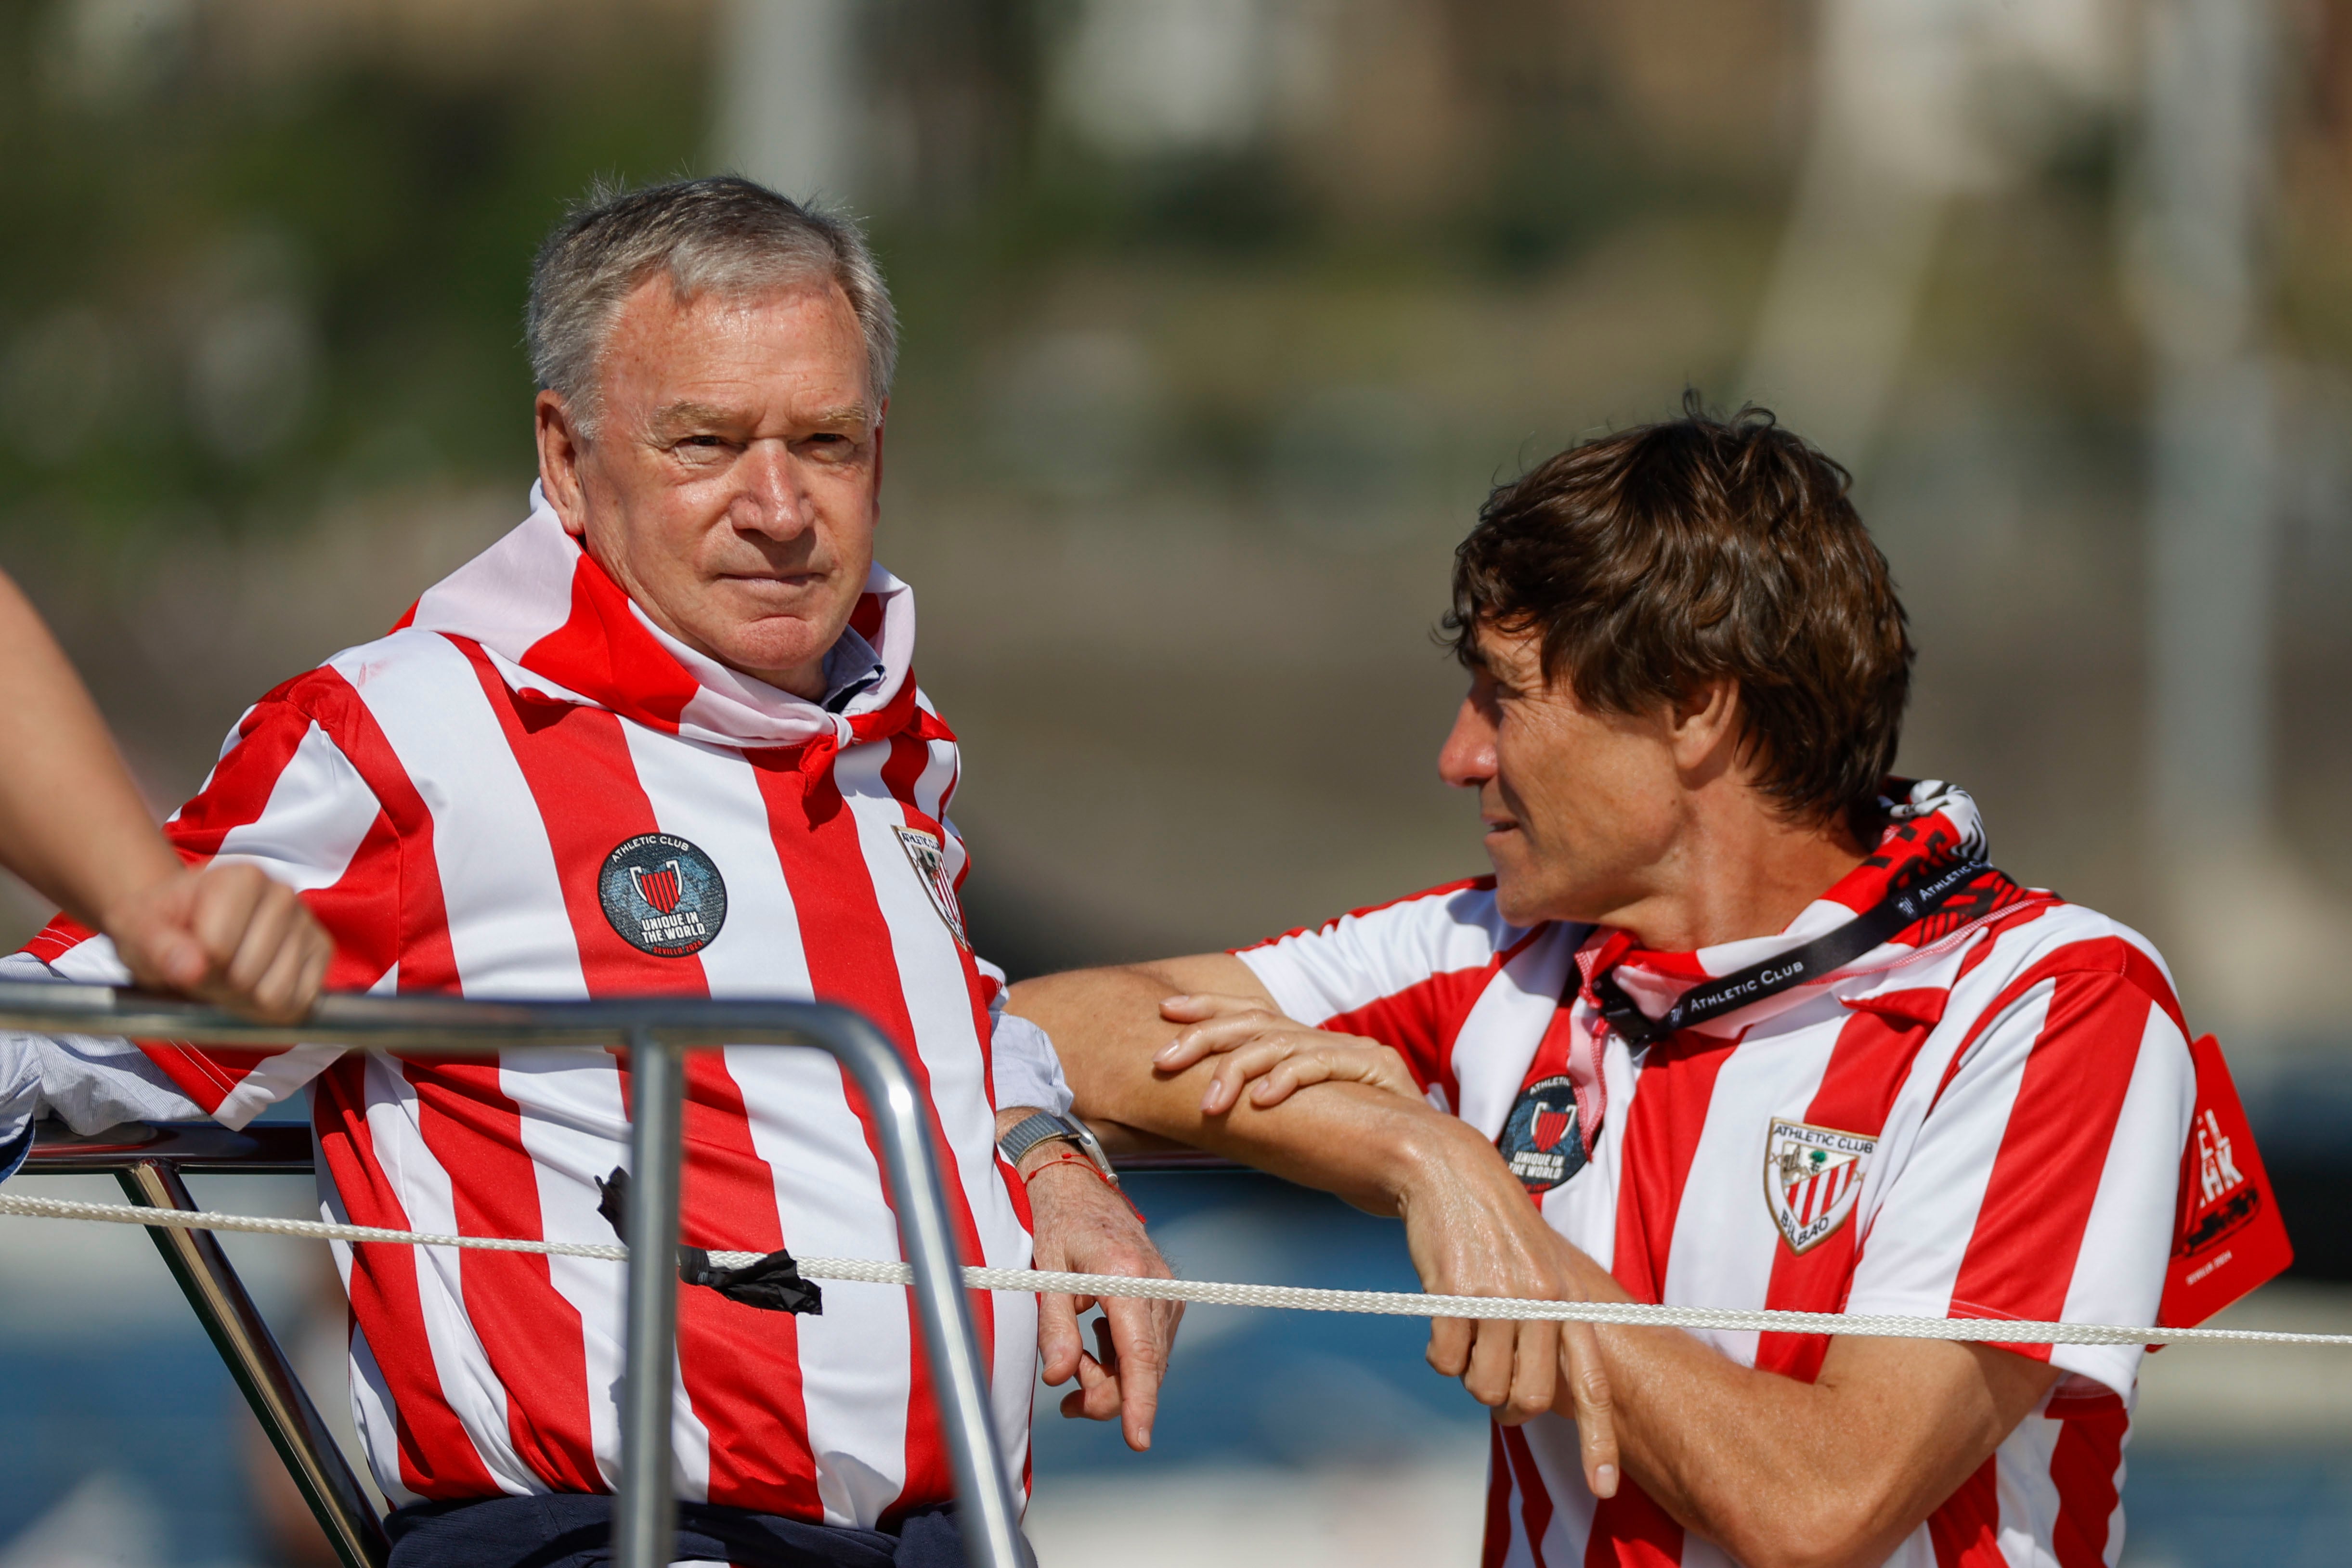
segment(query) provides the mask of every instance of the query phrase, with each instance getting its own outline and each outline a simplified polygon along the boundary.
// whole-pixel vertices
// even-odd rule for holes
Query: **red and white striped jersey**
[[[1289,1017],[1387,1042],[1404,1055],[1430,1099],[1503,1142],[1549,1222],[1643,1301],[1706,1307],[2153,1323],[2174,1242],[2176,1189],[2197,1087],[2180,1009],[2161,959],[2140,936],[2106,918],[1990,875],[1986,895],[1962,900],[1832,972],[1673,1035],[1637,1058],[1599,1016],[1590,975],[1610,966],[1640,1010],[1654,1019],[1700,981],[1736,974],[1814,939],[1874,904],[1917,858],[1981,839],[1967,796],[1942,789],[1870,859],[1775,936],[1676,955],[1640,951],[1625,935],[1563,923],[1516,929],[1498,917],[1492,879],[1456,883],[1240,953]],[[2118,1495],[2139,1347],[2016,1347],[2070,1373],[1989,1460],[1887,1560],[1905,1568],[2115,1564],[2123,1535]],[[1628,1479],[1614,1500],[1597,1500],[1583,1483],[1573,1424],[1549,1415],[1516,1428],[1495,1427],[1485,1563],[1490,1565],[1727,1564],[1726,1552],[1685,1531]],[[1810,1380],[1828,1348],[1824,1336],[1711,1333],[1700,1335],[1736,1362]]]
[[[990,1006],[998,982],[971,952],[955,897],[966,855],[946,816],[959,770],[955,740],[911,679],[912,594],[877,567],[852,622],[885,671],[837,715],[727,671],[662,634],[539,504],[528,522],[423,598],[402,628],[277,688],[241,718],[208,782],[168,829],[191,859],[235,855],[292,883],[337,939],[333,988],[548,999],[663,995],[829,999],[861,1010],[903,1048],[949,1150],[952,1214],[966,1257],[1012,1268],[1030,1261],[1026,1206],[994,1147]],[[623,1268],[574,1258],[339,1243],[352,1309],[352,1396],[377,1479],[394,1500],[609,1490],[618,1474]],[[490,1061],[413,1061],[308,1046],[278,1051],[143,1046],[194,1112],[235,1124],[310,1086],[326,1214],[337,1220],[438,1232],[611,1243],[594,1179],[626,1163],[629,1072],[612,1052],[513,1052]],[[762,1312],[701,1289],[681,1291],[674,1437],[681,1497],[858,1527],[954,1492],[906,1290],[827,1282],[822,1316]],[[809,1051],[733,1048],[688,1055],[682,1239],[703,1248],[889,1259],[901,1256],[869,1118],[832,1060]],[[1036,1340],[1033,1296],[972,1298],[1007,1460],[1024,1479]],[[68,978],[121,975],[107,942],[58,925],[30,949]]]

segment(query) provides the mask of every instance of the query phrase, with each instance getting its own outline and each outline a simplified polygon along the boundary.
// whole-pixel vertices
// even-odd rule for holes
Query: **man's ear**
[[[1740,694],[1738,681],[1726,678],[1704,682],[1693,686],[1673,704],[1668,714],[1668,733],[1677,767],[1685,772],[1696,771],[1716,757],[1728,762],[1740,737]]]
[[[577,537],[584,535],[585,516],[584,491],[579,470],[586,446],[571,417],[562,395],[549,389],[539,392],[534,405],[534,431],[543,494],[566,531]]]

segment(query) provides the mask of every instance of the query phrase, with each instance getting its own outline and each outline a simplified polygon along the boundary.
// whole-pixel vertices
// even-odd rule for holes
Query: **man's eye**
[[[847,437],[837,434],[824,433],[813,435],[799,443],[800,449],[807,455],[821,462],[836,463],[851,460],[858,449],[856,444]]]

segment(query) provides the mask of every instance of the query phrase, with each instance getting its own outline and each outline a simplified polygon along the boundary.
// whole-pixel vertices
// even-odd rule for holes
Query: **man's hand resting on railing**
[[[1039,1342],[1045,1380],[1056,1387],[1076,1376],[1078,1386],[1065,1396],[1060,1407],[1066,1416],[1120,1421],[1126,1443],[1137,1452],[1148,1450],[1160,1390],[1183,1309],[1181,1302],[1046,1294],[1040,1297]],[[1033,1209],[1035,1269],[1149,1278],[1173,1277],[1130,1203],[1064,1140],[1037,1144],[1024,1155],[1019,1166]],[[1098,1305],[1104,1317],[1095,1324],[1096,1348],[1086,1350],[1080,1330],[1079,1315]],[[1000,1135],[1032,1113],[1029,1107],[1007,1107],[997,1115]]]
[[[184,993],[268,1022],[296,1022],[307,1014],[320,988],[333,950],[330,937],[291,888],[248,864],[215,864],[199,871],[183,868],[134,890],[104,914],[100,925],[142,987]]]

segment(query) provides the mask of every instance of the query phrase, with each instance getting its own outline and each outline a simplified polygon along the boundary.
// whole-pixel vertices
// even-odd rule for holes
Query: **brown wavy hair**
[[[1564,450],[1491,494],[1455,554],[1452,608],[1442,624],[1458,657],[1475,664],[1477,630],[1540,633],[1543,671],[1589,708],[1622,714],[1651,711],[1717,679],[1738,684],[1743,747],[1757,764],[1757,784],[1795,819],[1825,823],[1846,812],[1859,831],[1873,819],[1879,785],[1894,766],[1915,653],[1890,570],[1851,501],[1849,472],[1757,407],[1717,418],[1686,392],[1682,417],[1629,429]]]

